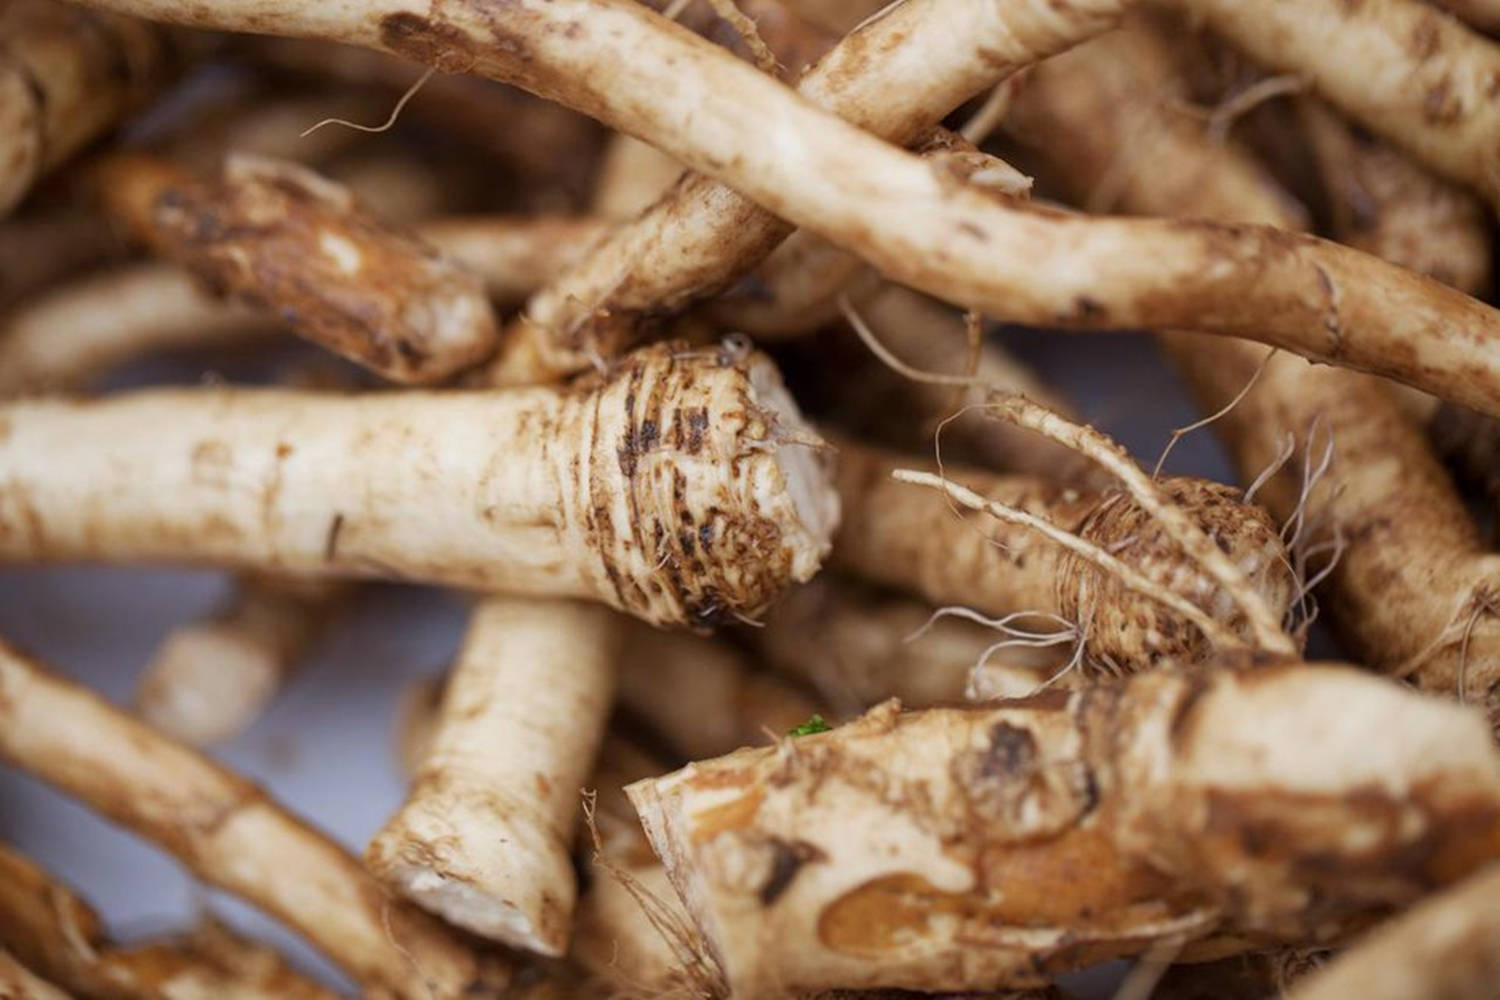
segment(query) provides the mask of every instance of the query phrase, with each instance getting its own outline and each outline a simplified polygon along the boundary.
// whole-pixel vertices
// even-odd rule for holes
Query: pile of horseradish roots
[[[954,996],[1494,1000],[1500,984],[1500,558],[1489,549],[1500,476],[1500,313],[1490,307],[1500,147],[1500,2],[1493,0],[239,0],[0,0],[0,595],[0,762],[73,798],[304,937],[343,979],[213,919],[133,935],[103,919],[61,872],[85,869],[1,796],[0,865],[0,998],[247,1000],[363,995],[394,1000]],[[318,832],[331,816],[225,766],[217,748],[250,727],[382,580],[448,591],[470,616],[449,669],[390,701],[396,737],[356,752],[402,762],[407,794],[353,845]],[[201,566],[232,574],[232,597],[201,619],[186,607],[119,704],[70,679],[92,591],[75,594],[70,641],[6,605],[57,563]],[[1223,442],[1235,484],[1180,474],[1170,449],[1134,456],[1080,413],[1159,414],[1170,389],[1153,351],[1173,365],[1203,418],[1169,437]],[[1065,394],[1009,352],[1019,343],[1082,388]]]

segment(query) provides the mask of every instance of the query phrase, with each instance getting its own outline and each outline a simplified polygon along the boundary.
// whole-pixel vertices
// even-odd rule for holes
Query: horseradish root
[[[1242,612],[1127,493],[1094,493],[1036,476],[1000,475],[964,468],[946,467],[944,476],[956,486],[974,487],[982,499],[1029,514],[1112,556],[1182,602],[1175,608],[1129,587],[1118,575],[1025,526],[995,521],[981,513],[958,511],[947,499],[890,478],[905,463],[898,457],[845,443],[841,448],[837,480],[845,517],[831,556],[833,566],[865,579],[912,592],[937,605],[963,605],[990,617],[1017,615],[1013,623],[1031,632],[1069,633],[1082,644],[1085,663],[1110,670],[1137,670],[1165,660],[1197,660],[1215,645],[1252,637]],[[1292,602],[1294,586],[1284,549],[1273,525],[1259,508],[1242,503],[1236,490],[1203,480],[1171,478],[1159,484],[1165,495],[1216,541],[1249,587],[1275,614],[1282,615]]]
[[[0,406],[0,561],[147,560],[226,565],[292,574],[388,577],[477,589],[597,599],[654,623],[706,624],[756,613],[792,582],[810,578],[824,556],[839,514],[821,443],[802,422],[773,365],[761,354],[712,350],[680,351],[665,345],[632,355],[606,377],[568,387],[499,391],[342,395],[282,390],[207,389],[147,391],[95,402],[34,401]]]
[[[431,746],[403,806],[374,837],[365,854],[367,866],[389,887],[460,927],[522,949],[558,957],[566,949],[576,891],[569,851],[579,808],[579,793],[592,767],[610,705],[620,624],[604,607],[492,597],[476,606],[465,642],[447,684]]]
[[[68,996],[56,987],[37,976],[20,963],[6,950],[0,948],[0,994],[12,1000],[71,1000]]]
[[[1331,939],[1464,874],[1500,853],[1500,764],[1479,715],[1348,669],[1290,663],[1246,672],[1157,670],[1074,693],[1060,692],[996,706],[902,713],[890,702],[847,726],[704,762],[628,788],[655,848],[737,997],[835,986],[958,990],[1041,984],[1048,974],[1172,941],[1181,946],[1223,932],[1265,942]]]
[[[367,988],[414,1000],[470,997],[503,981],[505,971],[498,962],[422,912],[388,898],[351,855],[272,802],[258,787],[115,709],[90,692],[56,676],[9,647],[0,645],[0,759],[49,783],[172,854],[204,882],[239,895],[295,928]]]
[[[1299,0],[1295,3],[1243,3],[1238,0],[1167,0],[1270,70],[1299,74],[1322,98],[1448,178],[1473,187],[1494,205],[1500,202],[1500,110],[1495,101],[1495,81],[1500,73],[1500,47],[1419,0],[1365,0],[1352,4],[1337,0]]]
[[[527,305],[523,325],[511,332],[490,370],[497,382],[532,381],[584,366],[590,353],[614,353],[632,337],[631,322],[621,311],[673,308],[712,291],[749,270],[791,233],[793,227],[757,203],[743,186],[737,192],[705,175],[689,175],[640,217],[617,230],[584,261],[537,294]],[[963,0],[945,5],[929,0],[912,0],[861,26],[806,72],[796,86],[805,98],[866,131],[902,146],[918,139],[960,103],[1026,65],[1110,27],[1126,4],[1118,0],[1072,0],[1059,6],[1028,2],[1001,7],[981,0]]]
[[[0,944],[40,974],[81,997],[99,997],[108,1000],[274,1000],[333,1000],[334,994],[292,970],[281,956],[266,946],[242,938],[216,922],[205,922],[184,936],[124,945],[110,940],[97,913],[69,887],[14,850],[0,844]],[[0,972],[0,996],[4,996],[4,978]]]
[[[161,159],[118,157],[106,166],[99,184],[114,215],[157,254],[182,264],[209,284],[289,324],[294,331],[395,381],[437,382],[481,359],[494,348],[497,324],[479,281],[413,236],[382,223],[362,210],[347,189],[293,163],[233,154],[216,177],[204,180]]]
[[[444,69],[469,71],[516,83],[645,140],[706,175],[732,185],[766,209],[862,257],[892,279],[1004,320],[1067,328],[1182,328],[1262,340],[1321,361],[1382,374],[1483,411],[1500,414],[1500,360],[1490,348],[1500,314],[1467,296],[1348,248],[1309,237],[1254,227],[1146,219],[1082,218],[1008,200],[900,150],[815,106],[732,55],[626,0],[524,0],[499,7],[458,0],[429,19],[389,0],[352,18],[346,8],[284,10],[268,20],[259,0],[186,6],[161,0],[91,0],[89,4],[202,26],[318,36],[386,48]],[[944,8],[931,18],[948,46],[955,23]],[[682,79],[713,81],[680,101]],[[927,78],[935,67],[929,59],[903,60]],[[911,16],[904,5],[868,27]],[[621,50],[635,54],[626,67],[617,59]]]
[[[84,10],[50,0],[9,0],[0,7],[0,218],[21,201],[40,176],[59,165],[153,95],[168,81],[176,61],[173,44],[161,28],[134,19]]]
[[[1290,1000],[1402,1000],[1418,996],[1432,1000],[1480,1000],[1492,996],[1500,975],[1500,866],[1493,866],[1428,899],[1367,936],[1337,958],[1323,971],[1302,982],[1288,994]]]
[[[237,581],[237,592],[229,604],[210,617],[175,629],[163,642],[137,684],[135,699],[139,715],[159,730],[186,743],[202,746],[229,740],[257,719],[348,595],[348,586],[334,581],[308,581],[247,576]]]

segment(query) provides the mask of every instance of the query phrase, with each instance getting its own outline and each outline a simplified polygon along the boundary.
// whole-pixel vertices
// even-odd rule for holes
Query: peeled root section
[[[1179,944],[1227,933],[1266,943],[1333,939],[1500,855],[1500,768],[1483,718],[1469,710],[1419,696],[1350,669],[1289,663],[1248,672],[1159,670],[1091,688],[987,707],[901,712],[890,702],[845,727],[703,762],[627,789],[659,854],[737,996],[832,987],[897,987],[934,991],[1038,985],[1050,974],[1173,941]]]
[[[478,606],[445,693],[430,747],[405,803],[374,838],[366,851],[366,864],[388,886],[455,925],[516,947],[556,957],[565,952],[577,890],[569,853],[582,790],[601,738],[614,687],[613,675],[623,622],[600,606],[489,597]]]

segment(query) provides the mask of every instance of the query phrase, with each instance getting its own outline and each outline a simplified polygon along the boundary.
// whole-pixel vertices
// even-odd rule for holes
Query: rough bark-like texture
[[[0,4],[0,217],[19,202],[41,174],[55,167],[150,98],[170,80],[177,60],[167,34],[161,28],[134,19],[86,10],[49,0],[7,0]]]
[[[447,684],[431,746],[404,804],[372,839],[365,856],[367,865],[388,886],[460,927],[519,948],[557,957],[564,952],[570,932],[576,889],[569,852],[580,811],[579,796],[598,748],[611,700],[621,621],[601,606],[490,597],[475,609],[464,645]]]
[[[628,788],[652,841],[738,997],[832,986],[895,986],[934,990],[1033,984],[1059,970],[1229,930],[1244,943],[1335,939],[1500,855],[1500,766],[1480,715],[1349,669],[1288,664],[1249,671],[1153,671],[1119,682],[992,707],[901,713],[888,703],[846,727],[704,762]]]
[[[351,855],[270,800],[257,786],[123,713],[90,692],[56,676],[7,646],[0,645],[0,759],[55,786],[175,856],[204,882],[239,895],[298,930],[367,988],[414,1000],[475,997],[503,983],[503,969],[494,958],[476,952],[470,943],[422,912],[389,898]]]
[[[824,557],[839,514],[823,449],[798,415],[771,362],[757,354],[678,350],[666,344],[631,356],[606,377],[567,387],[523,390],[342,395],[281,390],[208,389],[151,391],[94,402],[26,402],[0,406],[0,561],[104,560],[206,563],[291,573],[411,579],[467,588],[598,599],[655,623],[710,624],[727,617],[755,614],[792,582],[810,578]]]
[[[498,328],[480,281],[415,236],[381,222],[361,208],[347,189],[295,163],[233,154],[216,177],[201,178],[161,160],[124,156],[110,161],[99,184],[111,212],[157,254],[182,264],[213,287],[285,323],[299,334],[398,382],[438,381],[480,360],[494,348]]]
[[[1335,448],[1332,468],[1308,498],[1304,516],[1342,546],[1338,566],[1325,589],[1330,617],[1362,663],[1381,669],[1408,672],[1428,690],[1463,693],[1469,700],[1487,703],[1500,720],[1500,618],[1492,611],[1500,586],[1500,558],[1484,553],[1471,518],[1423,439],[1379,380],[1315,365],[1282,354],[1269,362],[1248,395],[1213,425],[1228,443],[1244,481],[1252,481],[1271,465],[1291,435],[1296,455],[1316,459],[1331,438]],[[1078,197],[1085,197],[1111,169],[1118,170],[1121,205],[1127,210],[1296,225],[1300,219],[1262,170],[1232,145],[1214,142],[1186,117],[1163,111],[1162,95],[1172,93],[1159,42],[1135,31],[1093,43],[1039,69],[1032,79],[1037,94],[1018,93],[1015,108],[1032,107],[1027,132]],[[1162,340],[1193,386],[1205,412],[1216,412],[1243,391],[1265,358],[1265,348],[1245,342],[1176,333]],[[1257,498],[1281,521],[1293,514],[1304,492],[1301,458],[1269,481]],[[1130,159],[1115,166],[1121,148],[1131,149]]]
[[[912,592],[937,605],[962,605],[992,617],[1021,612],[1060,616],[1082,629],[1090,662],[1115,669],[1140,670],[1166,660],[1193,660],[1208,651],[1204,637],[1180,615],[1149,598],[1126,590],[1118,581],[1029,528],[998,521],[982,511],[958,510],[945,496],[891,480],[893,469],[930,464],[847,444],[841,445],[838,482],[845,517],[831,556],[832,565],[868,580]],[[1233,631],[1249,635],[1244,617],[1204,572],[1194,566],[1157,523],[1123,492],[1094,493],[1037,476],[1001,475],[947,465],[946,476],[992,500],[1037,516],[1098,546],[1199,607]],[[1260,508],[1242,503],[1237,490],[1207,481],[1181,477],[1162,480],[1163,491],[1209,533],[1275,613],[1285,613],[1294,587],[1277,531]],[[1049,632],[1058,626],[1054,618],[1017,621],[1016,625]]]

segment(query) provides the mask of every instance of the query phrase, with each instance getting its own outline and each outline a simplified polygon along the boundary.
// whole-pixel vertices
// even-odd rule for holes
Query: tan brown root
[[[621,662],[619,699],[621,707],[648,727],[665,745],[687,760],[721,754],[744,745],[760,745],[826,709],[821,702],[799,686],[755,670],[748,656],[727,642],[670,632],[633,628]]]
[[[598,749],[613,691],[613,673],[621,623],[605,609],[578,604],[489,598],[478,605],[445,693],[432,743],[403,806],[385,824],[366,848],[365,863],[386,885],[459,927],[515,947],[552,956],[563,955],[569,936],[576,890],[569,853],[578,812],[578,797]]]
[[[384,224],[362,210],[348,190],[297,164],[234,154],[215,178],[199,178],[162,160],[121,156],[109,162],[100,183],[111,212],[154,252],[188,268],[212,286],[289,324],[294,331],[397,382],[438,381],[481,359],[493,349],[498,327],[479,282],[412,235]]]
[[[68,994],[34,974],[12,956],[9,952],[0,947],[0,994],[12,1000],[69,1000]]]
[[[1493,0],[1434,0],[1437,6],[1447,10],[1456,17],[1477,28],[1492,34],[1500,30],[1500,4]]]
[[[1171,0],[1172,4],[1215,31],[1264,66],[1304,76],[1314,91],[1357,121],[1413,154],[1444,176],[1474,188],[1494,204],[1500,200],[1500,113],[1494,100],[1494,81],[1500,73],[1500,47],[1418,0],[1371,0],[1351,5],[1338,0],[1305,0],[1294,5],[1248,5],[1232,0]]]
[[[1266,365],[1253,388],[1215,424],[1248,481],[1275,464],[1290,436],[1294,451],[1306,455],[1314,431],[1334,442],[1333,474],[1308,493],[1298,467],[1284,468],[1256,495],[1282,521],[1295,514],[1340,533],[1344,551],[1326,586],[1333,620],[1364,664],[1413,676],[1424,688],[1500,704],[1490,693],[1500,679],[1500,624],[1487,609],[1500,586],[1500,563],[1483,552],[1473,523],[1421,436],[1379,381],[1279,355],[1266,364],[1262,347],[1177,333],[1162,340],[1192,384],[1205,412],[1216,411],[1241,393],[1256,371]],[[1206,138],[1202,123],[1174,114],[1141,95],[1171,95],[1180,85],[1167,72],[1160,42],[1137,30],[1102,39],[1037,69],[1014,108],[1034,106],[1028,134],[1079,198],[1093,189],[1123,147],[1132,150],[1120,201],[1127,210],[1296,225],[1300,218],[1265,173],[1234,146]],[[1154,119],[1133,146],[1114,124]]]
[[[995,617],[1021,611],[1072,622],[1085,637],[1088,662],[1111,669],[1138,670],[1163,660],[1200,658],[1211,647],[1183,615],[1133,591],[1112,574],[1025,526],[996,523],[981,512],[959,513],[951,502],[890,479],[897,469],[911,464],[902,458],[843,443],[838,478],[845,523],[836,541],[831,564],[867,579],[916,593],[936,605],[962,605]],[[1203,571],[1188,560],[1162,527],[1126,494],[1088,492],[1038,477],[993,474],[949,466],[943,472],[951,483],[975,488],[979,497],[1046,522],[1175,594],[1208,620],[1215,639],[1251,638],[1244,616]],[[1277,532],[1260,510],[1241,503],[1234,490],[1204,481],[1181,478],[1161,482],[1162,493],[1225,547],[1245,583],[1280,615],[1292,600],[1292,582]]]
[[[37,180],[157,93],[172,77],[177,59],[173,44],[162,28],[129,18],[85,10],[50,0],[10,0],[0,10],[0,218],[18,203]]]
[[[477,275],[492,298],[507,304],[518,302],[584,256],[608,230],[604,220],[585,216],[457,216],[431,220],[415,227],[420,237]]]
[[[1031,985],[1047,974],[1174,940],[1180,944],[1227,931],[1247,942],[1329,940],[1465,874],[1500,851],[1500,766],[1479,713],[1422,697],[1353,670],[1291,663],[1253,671],[1149,672],[1092,689],[981,708],[901,713],[890,703],[845,727],[698,764],[628,788],[652,841],[734,988],[748,995],[844,984],[942,990]]]
[[[215,564],[304,575],[390,577],[484,590],[597,599],[654,623],[698,626],[757,613],[791,583],[809,578],[821,564],[839,516],[826,453],[799,415],[771,362],[760,354],[659,346],[633,355],[608,376],[573,386],[523,390],[360,394],[218,388],[148,391],[91,402],[38,401],[0,405],[0,467],[7,471],[0,497],[0,561],[145,560]]]
[[[1500,867],[1493,865],[1457,885],[1428,899],[1362,939],[1320,973],[1302,982],[1288,995],[1293,1000],[1329,1000],[1357,997],[1367,1000],[1391,1000],[1419,996],[1433,1000],[1481,1000],[1492,995],[1500,977]]]
[[[280,955],[261,943],[243,938],[211,919],[186,934],[123,946],[109,938],[97,913],[69,887],[15,851],[0,844],[0,947],[6,948],[53,981],[81,997],[100,1000],[218,1000],[227,996],[242,1000],[333,1000],[333,993],[294,971]]]
[[[843,716],[853,715],[887,698],[898,697],[907,707],[920,708],[963,700],[975,672],[981,697],[1032,695],[1058,673],[1068,655],[1058,648],[1072,639],[1071,633],[1050,646],[1040,637],[990,628],[959,614],[938,616],[931,606],[824,574],[808,584],[793,589],[771,609],[763,626],[744,633],[775,670],[809,684]],[[1070,673],[1056,682],[1068,685],[1078,675]]]
[[[1168,969],[1151,995],[1153,1000],[1262,1000],[1284,997],[1293,985],[1322,967],[1330,955],[1328,949],[1288,947],[1273,951],[1235,955],[1215,961],[1175,965]]]
[[[522,326],[510,333],[490,371],[497,382],[532,381],[583,367],[589,354],[616,353],[633,332],[621,311],[677,308],[746,272],[792,232],[792,227],[750,199],[705,176],[686,176],[673,191],[635,221],[613,233],[590,257],[529,301]],[[1002,10],[982,1],[943,5],[924,0],[903,4],[867,23],[833,49],[798,81],[798,91],[807,99],[864,130],[903,146],[917,139],[957,105],[1025,65],[1111,27],[1125,4],[1116,0],[1090,0],[1059,5],[1019,4]],[[850,275],[858,265],[844,260],[842,272]],[[940,61],[927,56],[938,48],[945,54]]]
[[[120,242],[104,238],[104,228],[96,214],[74,206],[49,208],[0,221],[0,310],[9,310],[21,301],[65,276],[120,254],[124,249]]]
[[[335,581],[307,581],[249,576],[237,580],[237,592],[229,604],[205,619],[179,627],[169,634],[136,684],[136,709],[147,722],[174,738],[193,745],[204,746],[231,739],[256,720],[349,596],[349,586]]]
[[[0,758],[55,786],[174,855],[202,880],[246,899],[295,928],[365,986],[408,998],[465,997],[503,982],[502,965],[421,912],[388,897],[350,854],[275,804],[259,788],[186,747],[169,740],[90,693],[54,675],[9,647],[0,646]]]
[[[1081,218],[1007,200],[891,146],[788,92],[786,88],[712,45],[626,0],[522,0],[502,7],[450,0],[430,20],[390,1],[353,21],[334,7],[320,14],[281,11],[267,22],[257,0],[188,8],[165,0],[89,0],[93,3],[201,25],[329,36],[403,53],[441,68],[463,69],[503,79],[591,114],[610,126],[648,140],[696,171],[734,185],[765,208],[863,257],[891,278],[996,317],[1064,328],[1188,327],[1222,335],[1254,337],[1328,363],[1380,373],[1487,412],[1500,413],[1500,363],[1488,349],[1497,313],[1468,297],[1353,250],[1308,237],[1253,227],[1136,219]],[[714,82],[693,92],[691,130],[680,128],[684,107],[662,99],[686,76]],[[786,143],[764,140],[773,133],[797,144],[798,157],[783,156]],[[624,68],[616,56],[623,50],[640,55]],[[925,79],[932,60],[913,58]],[[531,58],[519,61],[510,55],[519,45]],[[952,20],[939,19],[947,38]]]

